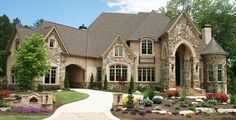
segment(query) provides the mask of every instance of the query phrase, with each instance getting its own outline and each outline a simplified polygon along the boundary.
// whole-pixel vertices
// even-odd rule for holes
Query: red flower
[[[1,95],[4,99],[4,97],[9,97],[9,96],[11,92],[8,90],[4,90],[0,91],[0,97]]]
[[[212,93],[208,93],[206,97],[207,97],[208,100],[216,99],[217,101],[222,102],[227,102],[228,98],[228,96],[222,93],[218,93],[214,94]]]
[[[166,93],[163,93],[169,97],[175,96],[175,97],[179,96],[179,91],[175,90],[169,90],[165,92]]]

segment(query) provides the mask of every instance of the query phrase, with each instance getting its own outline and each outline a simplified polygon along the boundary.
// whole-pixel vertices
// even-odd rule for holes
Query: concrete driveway
[[[47,120],[119,120],[119,119],[112,115],[110,111],[111,107],[112,107],[113,97],[112,93],[108,92],[99,91],[86,89],[72,89],[72,90],[84,93],[89,94],[89,97],[86,99],[68,104],[62,106],[57,109],[53,115],[48,118],[44,119]]]

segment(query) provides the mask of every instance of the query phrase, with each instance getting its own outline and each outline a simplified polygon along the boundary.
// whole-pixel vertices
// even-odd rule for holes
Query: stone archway
[[[84,70],[80,67],[79,66],[74,64],[69,64],[71,65],[66,66],[66,74],[67,72],[69,82],[70,88],[80,88],[84,87],[85,81],[85,70]]]
[[[181,87],[183,86],[184,78],[185,77],[187,77],[183,75],[189,74],[186,76],[189,78],[185,78],[185,80],[189,80],[189,86],[190,84],[192,88],[193,86],[193,81],[190,79],[193,77],[191,77],[193,73],[192,74],[193,59],[193,55],[189,47],[184,44],[180,44],[182,45],[179,45],[175,53],[175,80],[176,84],[175,82],[176,87]]]

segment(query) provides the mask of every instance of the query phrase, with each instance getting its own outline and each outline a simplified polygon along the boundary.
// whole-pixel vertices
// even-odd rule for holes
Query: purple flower
[[[30,113],[34,113],[43,112],[47,112],[50,110],[48,108],[40,107],[17,107],[13,109],[13,110],[21,112]]]

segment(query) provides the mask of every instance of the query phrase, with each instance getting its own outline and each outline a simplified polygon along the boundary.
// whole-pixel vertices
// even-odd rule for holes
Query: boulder
[[[203,100],[198,98],[199,99],[195,99],[196,102],[205,102]]]
[[[195,112],[198,113],[208,113],[209,114],[217,112],[216,111],[216,110],[212,108],[198,107],[196,109],[195,107]]]
[[[163,97],[161,96],[154,96],[154,98],[158,98],[163,100]]]
[[[190,114],[190,116],[195,114],[195,112],[190,110],[183,110],[178,112],[180,113],[178,114],[185,116],[189,116]]]
[[[152,113],[157,113],[159,111],[157,110],[152,110]]]
[[[236,113],[236,109],[223,109],[221,108],[217,110],[217,112],[222,113]]]
[[[198,104],[198,102],[191,102],[191,104]]]
[[[3,111],[4,112],[11,109],[11,107],[3,107],[5,108],[0,108],[0,111]]]
[[[163,115],[167,113],[169,113],[165,110],[160,110],[158,111],[157,112],[157,113]]]
[[[133,93],[136,94],[141,95],[143,94],[139,91],[137,90]]]

